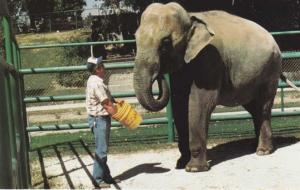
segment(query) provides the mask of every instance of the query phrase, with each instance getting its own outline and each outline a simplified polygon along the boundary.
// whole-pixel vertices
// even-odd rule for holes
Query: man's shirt
[[[109,115],[107,111],[105,110],[101,104],[105,99],[109,99],[111,101],[113,99],[107,87],[103,82],[103,79],[95,75],[91,75],[88,80],[87,82],[86,93],[86,104],[87,114],[94,116],[104,116]]]

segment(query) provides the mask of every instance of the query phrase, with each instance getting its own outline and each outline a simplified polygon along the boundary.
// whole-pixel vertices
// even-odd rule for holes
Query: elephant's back
[[[276,43],[273,37],[268,31],[258,24],[250,20],[245,19],[241,17],[230,14],[224,11],[205,11],[207,12],[195,13],[191,13],[191,15],[194,15],[204,20],[207,24],[215,33],[215,39],[212,43],[216,46],[225,45],[221,48],[231,49],[230,47],[235,50],[236,47],[241,48],[245,48],[249,50],[254,49],[256,50],[273,48]],[[265,42],[262,46],[261,42]]]
[[[259,25],[249,20],[221,11],[206,11],[208,12],[197,13],[197,17],[202,18],[215,33],[215,38],[211,43],[217,48],[223,60],[228,72],[227,75],[233,86],[237,88],[244,85],[263,74],[271,75],[280,72],[279,69],[273,69],[280,67],[280,58],[281,53],[278,46],[270,33]]]

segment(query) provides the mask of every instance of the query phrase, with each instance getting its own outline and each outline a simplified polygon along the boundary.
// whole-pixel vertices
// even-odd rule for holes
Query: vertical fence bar
[[[11,84],[14,88],[11,88],[11,93],[13,97],[12,99],[13,111],[13,119],[15,123],[14,128],[15,137],[17,154],[16,153],[17,160],[18,176],[20,176],[19,181],[18,180],[19,187],[23,187],[23,181],[24,177],[22,172],[22,168],[20,164],[21,163],[23,158],[21,152],[22,151],[21,144],[22,133],[21,135],[22,122],[20,120],[20,114],[21,116],[19,101],[18,101],[20,98],[18,92],[19,87],[18,84],[18,77],[16,73],[13,74],[13,76],[11,72],[12,79]],[[13,40],[11,43],[12,51],[12,64],[16,69],[17,61],[17,55],[16,44]]]
[[[171,101],[170,99],[167,105],[167,109],[166,107],[167,111],[168,125],[168,142],[174,142],[175,137],[174,130],[173,119],[172,106]],[[170,81],[170,77],[168,73],[167,75],[165,75],[166,80],[169,86],[170,91],[171,91],[170,84],[171,86]]]
[[[31,186],[31,175],[30,170],[29,151],[28,151],[30,146],[29,142],[29,138],[28,133],[26,129],[28,125],[27,122],[27,118],[26,105],[24,101],[23,101],[25,97],[24,78],[24,77],[21,73],[19,76],[19,85],[20,99],[19,99],[21,107],[20,109],[22,113],[22,121],[23,125],[22,130],[22,137],[23,135],[22,141],[24,160],[28,161],[25,163],[27,164],[23,164],[24,174],[26,177],[26,184],[24,185],[28,186],[26,187]],[[17,52],[17,57],[18,65],[18,69],[21,69],[21,61],[20,50],[18,47]]]
[[[30,146],[29,137],[27,130],[28,124],[27,120],[27,116],[26,105],[24,101],[25,95],[24,74],[20,74],[20,91],[21,99],[20,99],[22,107],[23,115],[23,119],[24,141],[24,145],[26,148],[25,157],[26,155],[27,163],[27,184],[28,187],[32,185],[31,180],[30,164],[29,155],[29,150]],[[18,53],[19,59],[18,58],[19,64],[19,69],[21,69],[22,68],[20,52],[20,49],[18,49]]]
[[[25,124],[23,121],[23,103],[20,80],[20,76],[18,70],[20,67],[20,56],[16,42],[12,36],[11,32],[10,23],[7,17],[3,17],[1,20],[3,31],[5,52],[6,62],[4,66],[2,64],[2,71],[1,76],[4,80],[1,80],[3,89],[1,91],[4,93],[0,94],[4,101],[5,106],[1,105],[2,111],[0,115],[6,117],[6,125],[1,127],[7,131],[2,134],[6,136],[6,145],[1,152],[1,160],[3,155],[8,155],[3,163],[7,165],[5,170],[1,169],[1,175],[4,174],[7,178],[2,188],[28,188],[29,176],[28,154],[27,149],[28,151],[25,141]]]
[[[11,77],[8,72],[4,72],[5,76],[4,78],[5,84],[5,90],[4,88],[6,100],[5,98],[7,116],[8,122],[6,127],[8,128],[8,133],[4,135],[7,135],[9,139],[9,146],[7,146],[5,151],[3,152],[9,153],[11,159],[9,163],[6,163],[11,165],[11,171],[5,171],[10,177],[10,188],[17,188],[17,180],[18,178],[16,152],[16,144],[14,130],[14,124],[12,112],[12,107],[11,102],[12,102],[10,90],[10,85]],[[10,32],[9,23],[6,17],[3,17],[2,21],[3,31],[5,41],[4,43],[5,47],[6,63],[8,64],[12,64],[12,56],[11,41],[11,37]]]
[[[13,177],[12,168],[12,160],[11,151],[9,148],[10,144],[9,133],[9,128],[10,124],[7,111],[7,99],[5,91],[7,85],[5,76],[5,71],[3,66],[5,61],[1,56],[0,58],[0,101],[0,134],[0,153],[1,151],[0,160],[0,189],[8,189],[14,187],[12,177]]]
[[[49,29],[51,33],[52,31],[52,24],[51,19],[51,15],[50,13],[49,20]]]
[[[22,75],[18,74],[17,72],[14,76],[16,85],[15,91],[16,97],[15,101],[17,106],[16,111],[20,114],[14,115],[17,122],[18,122],[16,128],[18,132],[19,136],[17,139],[19,142],[19,149],[18,153],[19,157],[19,168],[21,178],[20,179],[20,184],[22,188],[27,187],[30,183],[29,161],[28,152],[28,148],[26,142],[26,138],[27,134],[26,129],[26,124],[24,118],[27,115],[24,115],[24,105],[21,86],[21,81]],[[18,71],[20,68],[20,63],[19,50],[16,44],[16,42],[13,42],[13,64]],[[26,164],[21,164],[24,160]]]
[[[286,111],[284,109],[285,104],[284,106],[284,90],[281,86],[280,90],[281,88],[281,112],[282,112]]]

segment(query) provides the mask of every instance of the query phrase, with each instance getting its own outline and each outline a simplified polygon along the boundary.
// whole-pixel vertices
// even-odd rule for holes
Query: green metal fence
[[[80,66],[65,66],[59,67],[37,68],[30,68],[20,69],[20,72],[24,75],[44,74],[49,73],[65,73],[77,71],[86,71],[86,65],[82,65]],[[85,100],[85,94],[79,94],[77,95],[69,95],[47,96],[37,96],[25,97],[24,100],[25,103],[36,103],[47,102],[66,101]],[[28,127],[27,130],[29,132],[41,131],[60,130],[77,129],[81,129],[88,128],[88,123],[70,123],[68,124],[63,124],[41,125],[33,125]],[[141,125],[162,124],[168,124],[168,142],[174,142],[174,129],[172,115],[171,106],[170,102],[167,106],[167,112],[166,117],[162,118],[157,118],[147,119],[142,122]],[[79,46],[85,46],[99,44],[119,44],[134,43],[134,40],[128,40],[124,41],[98,42],[70,43],[58,44],[43,45],[39,45],[21,46],[20,49],[48,48],[60,47]],[[132,69],[135,63],[131,62],[126,62],[106,63],[105,66],[108,71],[120,69]],[[122,93],[111,93],[116,98],[136,97],[134,92],[124,92]],[[120,126],[119,122],[113,122],[111,126]],[[168,79],[168,75],[165,77]],[[154,92],[155,95],[158,92]]]
[[[22,77],[18,70],[20,69],[20,52],[12,33],[11,34],[8,12],[3,10],[6,4],[6,1],[0,1],[2,6],[0,11],[1,31],[1,39],[4,39],[4,49],[0,52],[4,52],[0,56],[0,131],[0,153],[1,151],[0,160],[0,189],[19,188],[28,188],[30,183],[28,152],[28,145],[26,129],[26,113],[23,98],[24,97],[22,85]]]
[[[27,126],[26,104],[37,103],[84,100],[85,96],[83,93],[70,95],[28,96],[25,97],[24,78],[29,75],[38,75],[86,71],[86,65],[76,66],[48,67],[40,68],[21,68],[21,61],[20,50],[62,47],[71,47],[80,46],[118,44],[133,43],[136,41],[132,40],[113,42],[90,42],[57,44],[18,46],[10,30],[9,21],[5,14],[1,16],[1,25],[3,29],[2,33],[5,41],[5,55],[0,55],[0,126],[1,124],[0,133],[0,188],[28,188],[30,185],[30,177],[28,153],[29,148],[28,137],[27,133],[39,131],[52,131],[59,130],[82,129],[88,128],[87,123],[74,123],[58,124],[36,125]],[[166,117],[154,118],[144,120],[142,125],[161,124],[168,124],[168,141],[174,142],[174,133],[173,120],[171,112],[171,105],[168,103]],[[281,90],[281,112],[273,113],[273,117],[291,116],[300,115],[298,111],[288,112],[284,110],[284,88],[288,87],[285,83],[279,82],[279,87]],[[107,70],[126,69],[132,69],[134,64],[133,61],[125,61],[127,62],[105,63]],[[242,120],[251,118],[250,114],[242,114],[238,115],[214,116],[210,119],[213,121],[230,120]],[[283,52],[284,62],[288,62],[295,59],[299,60],[300,56],[300,52]],[[113,93],[113,97],[119,98],[135,97],[134,92],[126,92]],[[289,32],[278,32],[272,34],[274,35],[299,34],[299,31],[293,31]],[[113,122],[113,126],[119,126],[119,122]],[[300,81],[296,81],[296,85],[300,86]],[[1,3],[6,1],[0,0]]]
[[[60,73],[76,71],[86,71],[86,66],[82,65],[80,66],[67,66],[57,67],[35,68],[25,68],[20,70],[21,73],[25,75],[33,75],[51,73]],[[46,96],[37,96],[25,97],[24,102],[27,103],[56,102],[54,101],[66,101],[85,100],[85,94],[79,94],[77,95],[68,95]],[[88,128],[87,123],[73,123],[68,124],[61,124],[39,125],[33,125],[26,129],[28,132],[39,131],[60,130],[75,129],[81,129]],[[83,46],[100,44],[105,45],[115,43],[134,43],[134,40],[127,40],[129,41],[109,42],[92,42],[74,43],[54,44],[40,45],[36,45],[20,46],[21,49],[48,48],[60,47],[73,46]],[[174,131],[173,129],[171,112],[169,106],[167,113],[167,118],[161,118],[145,120],[142,124],[145,125],[154,124],[169,123],[169,141],[174,141]],[[273,116],[290,116],[299,115],[299,112],[284,112],[284,90],[282,89],[289,87],[288,85],[282,82],[279,82],[279,87],[281,90],[281,113],[274,113]],[[134,65],[133,60],[128,62],[122,62],[106,64],[105,63],[107,70],[124,69],[131,69]],[[211,121],[227,120],[248,119],[252,117],[248,114],[243,114],[238,116],[231,115],[223,116],[213,116]],[[284,63],[288,63],[292,59],[296,59],[299,61],[300,56],[300,52],[283,52]],[[124,92],[122,93],[113,93],[113,96],[117,98],[131,97],[135,97],[134,92]],[[299,31],[294,31],[290,32],[277,32],[273,35],[287,35],[291,34],[300,33]],[[300,81],[294,81],[296,85],[300,85]],[[113,122],[113,126],[119,125],[117,122]]]

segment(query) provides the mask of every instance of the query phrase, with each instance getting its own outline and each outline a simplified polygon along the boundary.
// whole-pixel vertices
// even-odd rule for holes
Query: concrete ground
[[[115,154],[109,155],[108,164],[110,167],[112,176],[123,181],[110,189],[146,190],[150,189],[157,190],[190,190],[197,189],[218,190],[222,189],[227,190],[237,189],[262,190],[295,190],[300,189],[300,140],[292,137],[282,137],[274,139],[277,147],[276,151],[272,154],[265,156],[258,156],[254,153],[255,148],[253,139],[246,139],[210,146],[208,153],[211,167],[210,171],[197,173],[188,173],[183,170],[177,170],[173,168],[179,155],[177,148],[165,150],[152,150],[128,154]],[[64,156],[62,151],[59,157],[46,158],[41,162],[36,164],[33,169],[37,175],[43,176],[43,178],[34,182],[34,188],[82,188],[89,189],[93,188],[91,177],[93,158],[89,155],[81,155],[77,154]],[[36,172],[42,168],[40,175]]]

